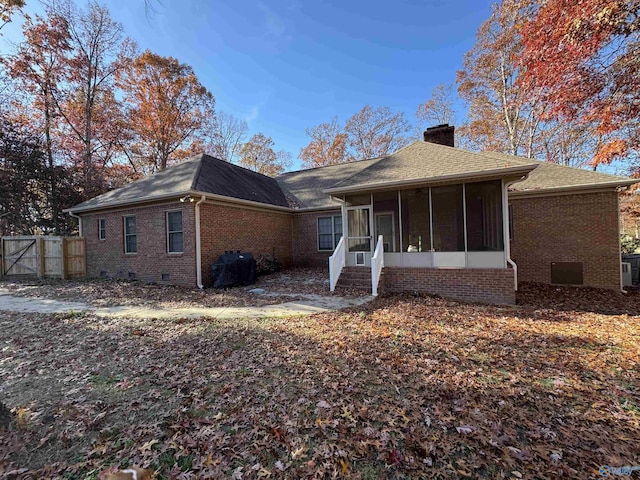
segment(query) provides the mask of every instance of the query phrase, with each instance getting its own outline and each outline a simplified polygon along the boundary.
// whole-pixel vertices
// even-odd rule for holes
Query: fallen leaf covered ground
[[[51,298],[60,300],[85,302],[97,307],[108,307],[116,305],[141,306],[161,308],[204,307],[229,307],[262,306],[290,301],[305,294],[330,295],[327,270],[315,268],[293,268],[277,273],[259,276],[256,284],[244,287],[238,287],[227,289],[215,289],[209,288],[202,290],[195,288],[154,284],[147,284],[141,281],[111,280],[70,280],[43,279],[7,280],[0,282],[0,287],[17,296]],[[258,295],[250,291],[257,288],[263,289],[269,295]],[[353,296],[358,292],[340,291],[341,296]]]
[[[252,478],[559,478],[582,479],[599,477],[600,466],[640,465],[640,317],[623,313],[625,300],[633,307],[632,297],[616,297],[617,312],[604,299],[575,303],[569,289],[527,286],[517,307],[480,306],[425,297],[391,296],[381,298],[357,310],[289,319],[227,320],[158,320],[108,319],[79,314],[60,315],[8,314],[0,315],[0,399],[15,412],[11,426],[0,434],[0,477],[27,479],[46,478],[96,478],[106,467],[135,465],[154,468],[161,479]],[[535,298],[536,289],[550,298]]]

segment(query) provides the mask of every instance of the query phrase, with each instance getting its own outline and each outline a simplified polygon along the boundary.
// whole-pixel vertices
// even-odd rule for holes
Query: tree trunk
[[[52,121],[52,105],[50,88],[48,86],[44,88],[44,92],[45,138],[45,143],[48,172],[46,176],[48,192],[49,202],[51,209],[51,216],[53,231],[54,235],[59,235],[61,230],[59,219],[60,217],[60,207],[57,194],[54,176],[54,163],[52,141],[51,135]]]

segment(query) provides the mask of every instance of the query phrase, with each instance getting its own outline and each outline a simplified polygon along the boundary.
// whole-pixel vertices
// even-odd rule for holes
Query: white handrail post
[[[346,237],[342,236],[335,249],[333,254],[329,258],[330,291],[333,292],[335,289],[337,282],[344,267],[346,263],[345,252],[345,238]]]
[[[378,296],[378,287],[381,273],[384,266],[384,240],[382,235],[379,234],[374,253],[371,260],[372,286],[372,296]]]

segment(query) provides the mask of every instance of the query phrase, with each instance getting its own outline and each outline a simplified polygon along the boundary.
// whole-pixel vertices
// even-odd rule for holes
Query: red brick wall
[[[298,213],[293,216],[293,261],[295,265],[300,266],[328,267],[328,258],[332,255],[333,251],[318,251],[318,236],[317,221],[318,217],[326,216],[341,215],[340,209],[306,213]]]
[[[86,239],[87,253],[87,273],[89,277],[100,277],[103,271],[109,278],[130,278],[129,273],[135,274],[135,278],[142,281],[192,286],[196,286],[194,204],[175,202],[142,207],[116,210],[82,216],[83,235]],[[166,212],[170,210],[183,210],[184,254],[167,254]],[[136,215],[137,254],[124,254],[124,234],[123,219],[125,215]],[[98,219],[106,219],[106,240],[98,240]],[[162,281],[162,273],[169,274],[169,279]]]
[[[385,267],[383,271],[384,277],[384,292],[393,293],[412,292],[438,295],[444,297],[467,301],[496,304],[515,304],[513,269],[480,269]]]
[[[208,203],[203,203],[201,209],[202,272],[204,285],[208,287],[211,283],[211,265],[217,261],[218,257],[228,250],[238,250],[251,252],[256,257],[264,253],[272,255],[285,266],[292,265],[292,217],[290,213],[230,206]]]
[[[510,199],[513,211],[513,239],[511,243],[511,256],[518,266],[518,280],[547,283],[551,283],[551,262],[583,262],[584,286],[614,289],[620,289],[620,256],[617,193],[613,192],[579,194]]]

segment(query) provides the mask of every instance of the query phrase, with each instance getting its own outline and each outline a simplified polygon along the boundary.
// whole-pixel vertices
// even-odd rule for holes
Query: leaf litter
[[[0,400],[12,409],[14,420],[0,436],[0,477],[25,479],[48,478],[95,478],[108,467],[133,465],[155,469],[160,479],[197,478],[585,478],[598,475],[600,465],[620,466],[637,464],[640,435],[640,329],[638,317],[575,301],[564,290],[553,298],[507,307],[466,304],[429,297],[387,296],[354,310],[287,319],[177,320],[100,318],[90,315],[3,314],[0,318]],[[523,297],[535,297],[532,285]],[[540,286],[543,295],[555,294]]]
[[[226,289],[204,289],[148,283],[137,281],[107,279],[69,280],[46,279],[6,280],[0,282],[0,287],[15,296],[47,298],[68,301],[84,302],[96,307],[127,306],[142,306],[154,308],[215,307],[231,307],[262,306],[303,299],[305,295],[330,295],[326,269],[310,268],[292,268],[276,273],[258,276],[257,284]],[[342,296],[353,297],[361,293],[345,290],[337,293]],[[255,294],[250,290],[259,289],[265,290],[266,295]]]

